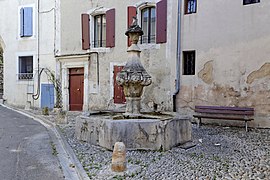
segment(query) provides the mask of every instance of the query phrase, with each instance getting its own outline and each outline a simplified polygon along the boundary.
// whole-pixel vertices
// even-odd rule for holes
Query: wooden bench
[[[247,122],[253,120],[254,120],[254,108],[236,107],[215,106],[214,106],[195,106],[195,111],[197,114],[192,116],[199,119],[199,127],[201,124],[201,120],[202,118],[215,119],[234,120],[245,121],[245,126],[246,132],[248,129]]]

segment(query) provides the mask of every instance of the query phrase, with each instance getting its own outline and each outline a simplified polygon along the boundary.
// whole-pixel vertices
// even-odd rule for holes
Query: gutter
[[[176,97],[178,94],[180,90],[180,72],[181,54],[181,17],[181,12],[182,0],[178,0],[178,10],[177,31],[177,51],[176,68],[176,78],[175,87],[175,91],[173,95],[173,112],[176,112]]]

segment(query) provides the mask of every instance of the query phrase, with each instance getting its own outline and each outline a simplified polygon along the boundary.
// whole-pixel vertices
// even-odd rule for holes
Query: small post
[[[126,148],[124,143],[122,142],[116,142],[114,146],[113,154],[112,157],[112,161],[111,170],[114,172],[122,172],[126,171],[127,167],[126,158]]]
[[[246,122],[245,120],[245,129],[247,133],[248,131],[247,120]]]

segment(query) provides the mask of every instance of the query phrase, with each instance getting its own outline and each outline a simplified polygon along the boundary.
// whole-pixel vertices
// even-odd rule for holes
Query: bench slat
[[[210,109],[223,110],[227,110],[242,111],[254,111],[254,108],[240,107],[234,107],[218,106],[195,106],[195,109]]]
[[[231,109],[230,110],[224,109],[220,110],[222,109],[195,109],[195,112],[201,113],[216,114],[228,114],[243,115],[247,115],[252,116],[254,115],[254,111],[238,111],[240,110],[236,111],[238,110],[235,111]]]
[[[231,120],[235,120],[250,121],[255,119],[251,117],[237,116],[218,116],[214,115],[216,116],[206,115],[193,115],[193,117],[198,118],[202,118],[217,119],[222,119]]]

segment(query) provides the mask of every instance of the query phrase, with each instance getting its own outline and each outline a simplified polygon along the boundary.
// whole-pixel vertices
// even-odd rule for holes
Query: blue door
[[[52,84],[41,84],[41,108],[47,107],[50,108],[54,108],[54,85]]]

